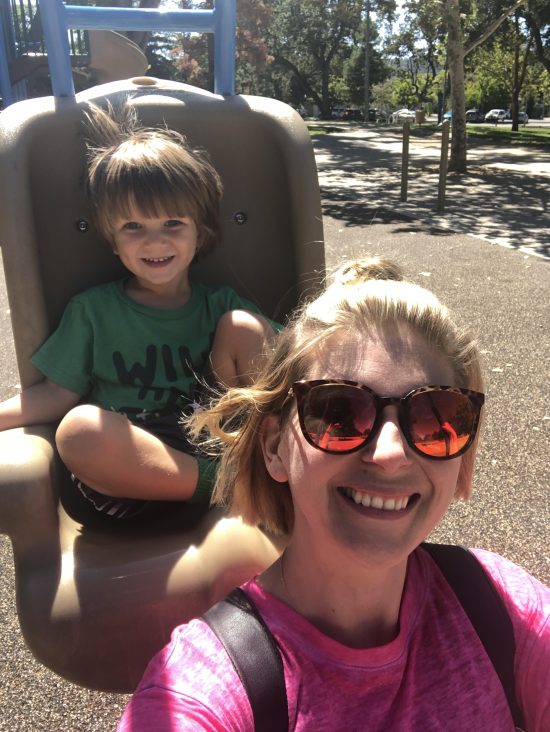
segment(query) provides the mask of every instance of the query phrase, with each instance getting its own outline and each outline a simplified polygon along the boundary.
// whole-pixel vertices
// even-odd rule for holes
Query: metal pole
[[[214,11],[215,30],[214,35],[214,92],[226,96],[235,95],[235,46],[236,24],[236,0],[216,0]]]
[[[53,95],[57,97],[75,97],[75,92],[70,57],[70,49],[68,39],[66,14],[64,4],[58,0],[39,0],[42,26],[48,55],[48,59]]]
[[[442,124],[442,133],[439,174],[437,211],[443,211],[445,206],[446,179],[448,164],[448,154],[449,136],[450,124],[449,120],[444,120]]]
[[[11,82],[9,72],[9,63],[5,45],[6,35],[4,34],[2,14],[0,12],[0,94],[2,98],[4,108],[12,103],[12,93]]]
[[[408,177],[409,157],[410,120],[405,120],[403,127],[402,159],[401,186],[401,193],[400,198],[401,202],[406,202],[407,200]]]

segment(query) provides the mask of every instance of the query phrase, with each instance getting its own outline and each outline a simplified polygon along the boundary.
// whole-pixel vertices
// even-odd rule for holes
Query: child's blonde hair
[[[210,253],[221,240],[220,205],[222,186],[220,178],[204,152],[191,149],[183,136],[177,132],[166,128],[148,128],[139,125],[135,110],[127,100],[120,108],[114,109],[110,104],[106,111],[91,102],[86,106],[84,123],[87,146],[87,191],[97,227],[103,236],[113,244],[113,222],[120,217],[130,217],[133,209],[148,217],[175,216],[191,216],[198,230],[198,251],[201,256]]]
[[[240,514],[250,523],[258,523],[275,532],[289,533],[293,524],[293,507],[289,487],[273,481],[265,466],[259,437],[263,420],[268,414],[279,413],[283,420],[288,416],[292,402],[287,398],[292,383],[310,376],[319,348],[335,337],[350,338],[405,325],[424,336],[430,344],[446,357],[455,374],[456,386],[483,392],[483,381],[478,350],[472,338],[454,322],[449,312],[430,291],[404,280],[400,267],[387,260],[375,256],[348,264],[339,269],[332,282],[320,296],[302,308],[278,336],[274,350],[251,388],[232,389],[209,409],[195,415],[190,423],[192,433],[197,439],[204,429],[211,436],[204,443],[220,449],[222,456],[214,497],[214,502],[230,504],[232,513]],[[467,499],[470,494],[477,440],[463,456],[456,491],[457,497]]]

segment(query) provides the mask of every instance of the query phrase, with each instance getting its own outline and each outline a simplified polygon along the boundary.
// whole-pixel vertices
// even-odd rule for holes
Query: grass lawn
[[[517,132],[513,132],[510,125],[467,125],[468,136],[472,138],[478,138],[490,140],[500,143],[509,144],[513,145],[550,147],[550,128],[540,128],[525,126],[520,126]]]
[[[520,126],[517,132],[512,132],[510,124],[501,124],[497,126],[492,124],[467,124],[467,134],[469,139],[477,139],[495,143],[499,145],[516,145],[550,149],[550,128],[539,128],[534,126]],[[313,121],[308,123],[309,132],[312,136],[346,131],[344,129],[366,127],[381,131],[385,129],[397,133],[401,132],[401,126],[391,126],[349,122],[344,124],[339,123],[338,119],[333,121]],[[421,125],[411,124],[410,133],[411,137],[429,138],[436,134],[441,132],[441,126],[429,122]]]

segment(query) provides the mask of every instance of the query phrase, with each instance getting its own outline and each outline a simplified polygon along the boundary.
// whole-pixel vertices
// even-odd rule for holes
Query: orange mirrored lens
[[[373,427],[376,415],[376,408],[374,400],[370,393],[355,387],[330,384],[317,386],[307,395],[304,406],[304,419],[305,427],[312,441],[321,448],[333,452],[341,452],[353,449],[365,441]]]
[[[471,436],[475,419],[475,415],[472,403],[465,395],[450,391],[430,391],[417,394],[412,397],[408,406],[408,419],[411,438],[416,448],[425,454],[436,457],[446,457],[454,455],[464,448]]]

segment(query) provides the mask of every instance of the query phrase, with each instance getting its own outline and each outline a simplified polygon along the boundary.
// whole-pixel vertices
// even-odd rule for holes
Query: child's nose
[[[164,229],[159,227],[160,228],[152,228],[148,230],[146,239],[148,244],[154,244],[163,241],[165,237],[165,233]]]

